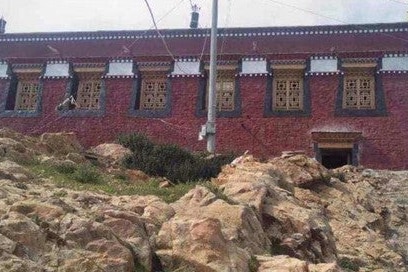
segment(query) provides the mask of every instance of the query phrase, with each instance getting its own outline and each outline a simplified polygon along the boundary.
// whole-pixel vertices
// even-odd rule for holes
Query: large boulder
[[[111,143],[104,143],[92,148],[87,152],[94,155],[101,161],[105,164],[112,165],[119,165],[125,157],[132,154],[131,150],[119,144]]]
[[[328,170],[314,159],[303,155],[293,155],[295,156],[275,158],[268,162],[271,166],[271,172],[275,171],[281,174],[286,181],[287,182],[294,185],[294,186],[303,187],[313,186],[316,182],[325,182],[330,179],[330,175]]]
[[[45,133],[40,136],[40,144],[46,147],[48,152],[52,154],[59,155],[66,155],[70,153],[82,153],[83,149],[76,137],[75,133],[71,132],[61,132],[59,133]]]
[[[220,189],[226,196],[243,205],[249,205],[255,208],[261,219],[263,229],[272,243],[272,253],[285,254],[312,262],[332,262],[336,260],[337,254],[334,235],[328,220],[322,213],[323,205],[319,206],[315,209],[307,208],[295,195],[297,181],[284,172],[290,169],[302,168],[289,160],[292,158],[281,158],[264,163],[249,161],[233,168],[225,167],[214,183],[221,184]],[[320,183],[327,170],[321,169],[322,172],[309,170],[310,174],[309,186],[314,183]],[[304,160],[304,156],[297,156],[296,162],[300,159],[302,165],[305,161],[310,169],[320,169],[314,161]]]
[[[270,271],[279,272],[288,272],[286,271],[295,272],[309,272],[308,263],[304,261],[294,258],[289,257],[284,255],[279,255],[281,256],[267,257],[261,256],[257,256],[257,261],[258,259],[259,265],[258,272],[266,272]]]
[[[6,161],[0,161],[0,178],[13,180],[14,181],[22,182],[26,182],[30,179],[33,178],[33,174],[24,167],[14,162],[9,160],[4,160]]]
[[[36,155],[34,150],[27,147],[20,141],[23,139],[14,139],[5,137],[3,138],[0,137],[0,158],[4,157],[4,158],[20,163],[29,163],[34,161],[35,155]]]
[[[257,217],[253,210],[247,206],[232,205],[221,199],[204,187],[198,186],[172,205],[176,214],[168,221],[164,223],[156,239],[158,256],[162,259],[165,267],[169,269],[175,269],[185,266],[192,267],[197,271],[248,271],[248,262],[252,254],[262,254],[269,249],[270,242],[264,233]]]

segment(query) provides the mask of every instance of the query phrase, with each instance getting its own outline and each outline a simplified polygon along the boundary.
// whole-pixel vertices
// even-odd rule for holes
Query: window
[[[41,108],[41,102],[42,82],[40,79],[42,69],[42,65],[32,64],[14,64],[11,69],[10,76],[7,80],[5,91],[3,94],[3,103],[0,103],[0,111],[2,116],[22,116],[26,117],[33,116],[37,116]]]
[[[217,64],[217,75],[215,84],[216,116],[219,117],[232,118],[241,116],[241,100],[239,84],[239,78],[236,76],[238,72],[238,62],[230,61],[225,61]],[[207,64],[204,69],[204,74],[207,74],[200,81],[197,103],[197,108],[196,112],[197,116],[205,116],[208,112],[208,99],[210,83],[209,80],[209,65]]]
[[[133,84],[132,103],[130,113],[132,116],[139,117],[153,118],[158,117],[166,117],[170,115],[171,109],[171,82],[168,76],[171,68],[171,63],[167,62],[142,62],[138,64],[138,75]]]
[[[279,70],[274,73],[273,82],[273,110],[280,111],[303,110],[303,75],[302,70]]]
[[[140,95],[140,101],[139,110],[162,110],[166,108],[167,100],[167,78],[166,73],[162,72],[155,72],[152,71],[148,72],[144,72],[142,75]]]
[[[301,59],[296,59],[292,60],[271,60],[271,66],[272,76],[268,77],[266,93],[264,103],[264,117],[275,116],[287,116],[306,117],[310,116],[310,104],[309,77],[305,77],[306,60]]]
[[[74,117],[81,116],[79,117],[103,116],[105,108],[105,94],[106,94],[104,82],[102,78],[105,70],[105,63],[78,63],[73,65],[73,69],[72,78],[69,83],[64,97],[61,97],[61,104],[57,105],[56,109],[60,111],[60,114],[64,116]],[[64,103],[69,102],[68,105]]]
[[[357,116],[361,117],[384,116],[387,114],[384,92],[383,92],[381,75],[377,73],[378,67],[378,60],[374,58],[352,58],[348,59],[342,59],[341,62],[342,72],[339,77],[339,85],[336,99],[335,112],[336,116]]]
[[[77,109],[96,110],[100,109],[100,100],[102,85],[101,75],[92,73],[83,73],[78,75],[79,80],[77,89],[76,94],[76,102],[78,106]]]
[[[28,74],[21,74],[17,76],[18,79],[15,103],[14,111],[15,110],[35,111],[37,109],[37,105],[40,85],[38,77],[39,77],[39,74],[34,74],[30,73]]]
[[[343,109],[375,109],[375,81],[373,73],[368,70],[363,70],[359,71],[357,70],[346,72],[344,79],[343,102]]]
[[[220,112],[225,111],[235,111],[235,76],[233,71],[219,71],[217,74],[216,85],[215,83],[216,95],[216,110]],[[205,104],[205,110],[207,110],[208,106],[209,83],[209,79],[207,79],[206,89]]]

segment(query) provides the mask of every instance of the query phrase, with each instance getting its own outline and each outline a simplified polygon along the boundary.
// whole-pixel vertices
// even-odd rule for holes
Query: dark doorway
[[[321,155],[321,161],[322,165],[329,169],[332,169],[340,167],[348,164],[352,165],[352,150],[351,148],[349,149],[320,149]]]

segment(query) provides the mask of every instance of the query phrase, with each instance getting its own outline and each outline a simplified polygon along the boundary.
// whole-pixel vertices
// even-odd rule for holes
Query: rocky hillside
[[[172,204],[167,203],[156,196],[123,195],[119,196],[97,192],[73,190],[56,185],[52,177],[45,177],[31,171],[33,165],[49,164],[76,165],[86,163],[89,158],[112,168],[122,152],[94,152],[92,156],[84,152],[71,134],[46,134],[38,138],[27,137],[6,129],[0,129],[0,271],[32,272],[55,271],[124,271],[244,271],[298,271],[302,272],[345,271],[408,271],[408,189],[408,172],[378,171],[347,166],[330,172],[312,159],[299,155],[271,159],[266,162],[258,162],[249,155],[233,166],[225,166],[221,174],[210,183],[200,184]]]

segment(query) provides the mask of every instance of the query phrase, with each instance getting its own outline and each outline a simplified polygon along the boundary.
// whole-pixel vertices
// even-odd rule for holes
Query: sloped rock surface
[[[175,211],[175,216],[163,224],[157,238],[158,256],[166,261],[165,266],[172,267],[172,261],[177,260],[187,266],[191,266],[200,271],[204,269],[208,271],[248,271],[248,260],[252,254],[262,254],[269,249],[270,242],[264,233],[262,227],[253,210],[246,206],[232,205],[220,199],[207,189],[202,186],[198,186],[172,205]]]
[[[260,163],[248,155],[231,166],[225,166],[219,176],[210,183],[197,186],[176,202],[168,204],[156,196],[117,196],[99,193],[58,188],[50,180],[46,182],[23,166],[30,161],[48,163],[54,167],[69,168],[85,161],[82,151],[71,134],[45,135],[39,139],[25,136],[6,129],[0,129],[0,271],[73,271],[78,272],[87,271],[232,271],[309,271],[322,272],[345,271],[408,271],[407,172],[378,171],[347,166],[329,171],[314,160],[303,155],[286,156]],[[148,179],[143,173],[134,173],[135,179]]]
[[[35,184],[28,184],[25,190],[16,188],[12,180],[1,180],[1,189],[3,197],[0,201],[1,218],[0,223],[0,268],[9,269],[1,271],[54,271],[140,271],[150,271],[153,266],[153,253],[150,238],[146,226],[148,220],[143,217],[143,213],[139,213],[114,205],[119,204],[131,207],[136,197],[113,197],[91,193],[79,193],[64,189],[64,197],[58,196],[61,189],[50,187],[45,190]],[[142,210],[151,209],[149,205],[160,201],[152,196],[153,200],[146,200],[146,205],[140,204]],[[160,202],[161,207],[165,208],[168,204]],[[151,220],[156,220],[155,216],[151,215]]]
[[[321,183],[323,177],[328,175],[327,170],[323,169],[321,174],[318,169],[322,169],[317,162],[308,158],[303,158],[296,156],[297,161],[307,162],[309,168],[315,172],[303,170],[296,174],[288,175],[289,169],[302,168],[293,163],[291,159],[275,159],[267,163],[252,161],[239,165],[233,169],[226,167],[220,176],[223,181],[221,188],[226,195],[239,203],[253,206],[261,218],[263,229],[272,243],[272,253],[285,254],[312,262],[331,262],[336,260],[336,248],[335,241],[329,221],[322,211],[323,206],[310,209],[295,196],[295,185],[302,185],[306,183],[299,181],[300,177],[307,176],[309,186],[314,183]],[[309,175],[304,174],[310,172],[314,173]]]

